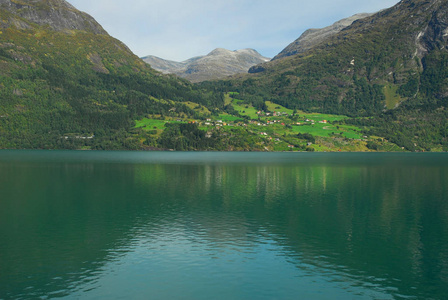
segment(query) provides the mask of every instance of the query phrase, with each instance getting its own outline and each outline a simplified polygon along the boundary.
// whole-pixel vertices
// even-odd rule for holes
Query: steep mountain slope
[[[66,1],[54,0],[47,0],[45,1],[39,0],[19,1],[9,0],[0,0],[0,4],[1,8],[9,11],[17,16],[39,25],[48,25],[54,30],[58,31],[69,30],[80,30],[97,34],[107,34],[103,28],[89,15],[79,11]],[[30,25],[16,20],[15,24],[18,28],[25,29],[30,29]]]
[[[144,57],[143,60],[149,64],[155,69],[165,73],[171,73],[187,79],[193,82],[199,82],[209,80],[220,79],[229,76],[241,73],[245,73],[253,66],[270,60],[271,59],[261,56],[256,50],[250,49],[245,49],[233,51],[220,48],[218,48],[206,55],[192,58],[182,62],[176,62],[162,59],[157,57],[151,56]]]
[[[218,106],[222,104],[222,98],[217,94],[202,92],[185,81],[168,76],[163,76],[149,67],[136,56],[121,42],[109,36],[93,18],[79,11],[63,0],[0,0],[0,148],[100,148],[105,149],[138,148],[149,138],[131,130],[134,126],[134,121],[149,113],[156,114],[165,114],[171,109],[175,108],[188,114],[193,114],[181,101],[198,102],[207,105]]]
[[[302,34],[299,38],[289,45],[276,56],[272,59],[274,60],[302,53],[307,51],[311,49],[320,43],[331,37],[335,35],[345,28],[351,25],[354,21],[365,18],[372,15],[368,13],[360,13],[352,16],[348,18],[343,19],[331,25],[324,28],[318,29],[309,29]]]
[[[163,59],[156,56],[150,56],[152,55],[141,58],[145,61],[145,62],[149,64],[152,68],[165,74],[183,74],[187,68],[189,64],[204,57],[205,56],[200,56],[188,59],[188,60],[181,62],[174,61],[168,60]]]
[[[272,61],[257,67],[257,74],[240,76],[233,80],[231,89],[240,93],[242,99],[258,105],[263,101],[268,100],[293,108],[309,111],[343,114],[357,117],[364,116],[378,116],[365,123],[376,127],[374,133],[393,139],[408,149],[427,149],[440,145],[447,146],[447,116],[446,111],[448,91],[448,53],[447,49],[448,29],[448,0],[403,0],[393,7],[355,22],[327,40],[300,54]],[[229,83],[223,85],[228,87]]]

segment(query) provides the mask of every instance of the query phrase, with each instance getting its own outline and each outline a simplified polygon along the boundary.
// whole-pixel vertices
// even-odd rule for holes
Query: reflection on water
[[[0,157],[0,299],[44,297],[93,298],[113,297],[195,299],[289,299],[297,297],[327,299],[443,299],[448,293],[448,159],[447,155],[335,154],[294,154],[226,153],[32,152],[2,151]]]

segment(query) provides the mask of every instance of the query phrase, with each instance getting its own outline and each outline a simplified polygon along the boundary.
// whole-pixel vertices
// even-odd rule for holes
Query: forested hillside
[[[63,0],[0,0],[0,149],[127,149],[306,151],[448,151],[448,52],[446,48],[448,35],[448,1],[434,0],[404,0],[395,6],[359,20],[341,30],[320,36],[319,41],[297,54],[254,67],[251,74],[234,76],[231,80],[208,82],[194,85],[185,80],[157,72],[132,53],[123,43],[109,36],[93,18],[81,12]]]
[[[260,108],[266,100],[280,104],[292,109],[299,109],[310,112],[332,113],[365,118],[346,121],[352,123],[369,125],[369,132],[394,140],[401,146],[409,150],[427,150],[447,145],[447,114],[445,108],[447,104],[448,76],[447,26],[448,1],[430,0],[404,0],[391,8],[357,21],[337,34],[325,40],[313,48],[303,53],[257,66],[250,71],[255,74],[237,77],[231,81],[215,83],[225,90],[239,92],[240,98]]]
[[[136,56],[121,42],[111,37],[89,16],[78,11],[66,2],[61,0],[41,1],[17,1],[1,0],[0,5],[0,148],[39,148],[52,149],[56,148],[123,149],[139,149],[147,137],[141,132],[134,131],[135,120],[148,114],[166,114],[173,108],[188,115],[194,115],[194,111],[181,102],[190,101],[212,107],[223,107],[223,98],[221,94],[201,90],[186,81],[163,75],[153,70]]]

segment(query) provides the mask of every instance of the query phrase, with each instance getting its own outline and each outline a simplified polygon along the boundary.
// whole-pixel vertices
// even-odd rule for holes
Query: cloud
[[[312,1],[294,0],[178,0],[129,0],[125,2],[117,0],[67,0],[76,7],[90,14],[113,36],[124,42],[139,56],[154,55],[164,58],[180,61],[194,56],[203,55],[218,47],[230,49],[253,48],[266,56],[273,57],[308,28],[328,26],[336,21],[360,12],[373,12],[395,5],[399,0],[316,0]]]

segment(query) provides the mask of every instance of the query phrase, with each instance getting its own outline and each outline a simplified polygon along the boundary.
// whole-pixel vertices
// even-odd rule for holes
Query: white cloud
[[[253,48],[266,56],[274,56],[295,39],[305,30],[312,27],[324,27],[340,19],[362,12],[372,12],[395,5],[399,0],[316,0],[312,1],[294,0],[176,0],[129,0],[125,2],[121,0],[67,0],[76,7],[90,14],[113,36],[124,42],[139,56],[152,55],[179,61],[195,56],[204,54],[218,47],[230,49]]]

